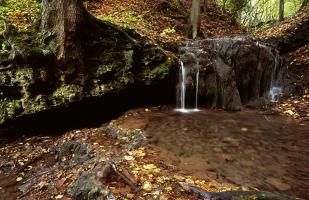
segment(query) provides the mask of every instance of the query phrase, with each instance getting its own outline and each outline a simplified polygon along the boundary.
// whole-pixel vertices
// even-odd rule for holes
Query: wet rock
[[[199,70],[198,105],[204,105],[213,108],[221,108],[234,111],[241,110],[243,105],[258,107],[265,105],[263,100],[268,98],[269,90],[274,81],[280,81],[283,65],[283,60],[279,57],[279,52],[266,45],[255,41],[249,38],[216,38],[214,39],[208,39],[197,41],[186,42],[186,46],[180,49],[181,59],[186,69],[186,107],[190,107],[195,101],[195,93],[197,81],[196,75]],[[176,86],[177,94],[177,104],[180,105],[181,99],[180,93],[181,88],[180,83]]]
[[[82,174],[73,186],[69,189],[69,193],[73,198],[75,200],[115,200],[116,198],[102,182],[102,179],[106,178],[112,171],[112,167],[110,163],[101,163],[96,167],[92,170],[86,171],[88,172],[83,172]]]
[[[153,101],[147,93],[159,96],[164,92],[168,94],[174,94],[174,79],[170,78],[177,60],[173,53],[168,53],[156,44],[132,30],[120,28],[108,22],[101,21],[90,15],[84,8],[80,1],[65,2],[66,11],[67,7],[72,8],[77,3],[83,14],[78,16],[79,12],[60,14],[54,11],[54,7],[44,9],[43,22],[44,28],[50,28],[50,31],[42,31],[43,39],[36,35],[37,41],[31,48],[38,51],[27,51],[28,57],[37,62],[31,62],[27,59],[16,60],[8,60],[9,54],[5,55],[0,52],[0,125],[20,117],[31,114],[35,114],[45,111],[52,111],[56,109],[64,109],[87,101],[100,100],[104,104],[111,104],[124,107],[136,104],[137,100]],[[69,28],[52,22],[65,16],[69,17]],[[20,39],[18,43],[13,46],[19,46],[22,52],[30,39]],[[104,115],[111,115],[107,105],[104,111]],[[45,44],[40,44],[41,39],[48,43],[44,46],[45,50],[40,47]],[[49,12],[55,12],[55,17],[50,18]],[[60,5],[58,1],[44,3]],[[77,20],[82,20],[83,24],[78,24]],[[44,54],[55,52],[49,56]],[[8,61],[3,64],[2,59]],[[67,37],[63,38],[64,31]]]
[[[92,157],[91,152],[92,149],[89,145],[80,143],[81,142],[73,141],[67,141],[61,145],[54,147],[51,148],[50,151],[55,157],[55,159],[67,165],[73,165],[82,163],[88,160]]]
[[[124,147],[129,149],[133,149],[137,148],[141,146],[145,143],[147,138],[147,134],[144,132],[140,130],[132,129],[127,130],[123,130],[116,126],[112,124],[105,124],[101,126],[101,129],[110,137],[114,139],[117,139],[128,138],[128,141],[123,145]]]

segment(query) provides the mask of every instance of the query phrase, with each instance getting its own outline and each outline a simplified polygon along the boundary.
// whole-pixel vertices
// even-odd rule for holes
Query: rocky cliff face
[[[10,49],[5,52],[1,52],[0,73],[0,124],[25,115],[37,113],[55,108],[62,108],[67,107],[74,103],[87,99],[99,98],[104,100],[105,97],[112,94],[130,91],[132,99],[136,96],[143,92],[142,88],[156,88],[165,81],[174,80],[169,77],[177,62],[174,55],[165,51],[149,40],[139,35],[133,31],[118,28],[108,23],[100,22],[95,25],[99,27],[96,32],[91,35],[91,40],[87,39],[81,42],[80,46],[83,50],[83,63],[75,62],[58,62],[55,54],[49,49],[39,45],[34,47],[32,45],[34,40],[38,40],[38,37],[29,38],[28,35],[26,39],[21,35],[16,35],[13,39],[15,49]],[[117,100],[117,102],[122,101],[126,101],[130,105],[130,95],[125,99]],[[166,90],[172,87],[165,87]],[[109,101],[114,101],[109,98]]]
[[[261,98],[267,97],[270,88],[273,80],[278,78],[278,73],[284,64],[277,51],[272,49],[249,38],[218,38],[216,39],[209,39],[198,41],[188,42],[184,48],[181,48],[181,60],[188,69],[187,78],[187,94],[191,94],[195,93],[196,73],[196,65],[198,62],[199,68],[199,74],[198,105],[205,105],[214,108],[222,108],[228,110],[241,110],[242,105],[254,102]],[[176,88],[178,94],[177,97],[180,97],[180,85],[178,84]],[[179,105],[181,99],[176,98]],[[192,99],[196,97],[192,94]]]

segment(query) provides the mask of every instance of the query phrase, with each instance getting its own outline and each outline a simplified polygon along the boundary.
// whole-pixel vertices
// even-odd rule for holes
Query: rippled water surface
[[[147,112],[137,109],[128,112],[120,125],[126,128],[140,128],[148,132],[151,141],[149,147],[157,151],[160,155],[158,158],[171,165],[177,166],[184,174],[217,181],[258,188],[258,189],[278,192],[308,199],[309,197],[309,125],[304,123],[299,123],[282,116],[276,116],[266,115],[257,111],[245,111],[233,113],[220,111],[202,110],[200,112],[188,113],[180,113],[173,110],[164,111],[154,110]]]

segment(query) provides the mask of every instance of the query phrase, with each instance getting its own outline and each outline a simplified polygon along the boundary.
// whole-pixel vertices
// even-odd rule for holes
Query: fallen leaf
[[[62,195],[58,195],[54,198],[56,199],[60,199],[64,196]]]
[[[16,181],[19,182],[24,178],[21,177],[17,177]]]

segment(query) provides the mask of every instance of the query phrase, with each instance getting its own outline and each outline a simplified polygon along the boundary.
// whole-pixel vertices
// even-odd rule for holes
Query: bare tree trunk
[[[204,0],[203,11],[205,14],[207,11],[207,0]]]
[[[279,21],[283,21],[284,17],[284,0],[280,0],[279,3]]]
[[[191,35],[194,40],[198,35],[200,30],[200,11],[201,9],[200,4],[200,0],[193,0],[192,3],[192,5],[190,17],[190,26],[192,29],[192,35]]]
[[[56,56],[59,63],[61,63],[62,67],[69,64],[78,65],[80,66],[83,65],[83,51],[81,43],[86,36],[86,22],[88,15],[88,13],[80,0],[43,0],[43,6],[41,28],[42,33],[44,33],[44,42],[47,47],[54,52]]]
[[[223,2],[221,10],[222,12],[225,11],[226,11],[226,1],[228,0],[223,0]]]
[[[301,8],[307,5],[308,5],[309,1],[309,0],[304,0],[301,6]]]

